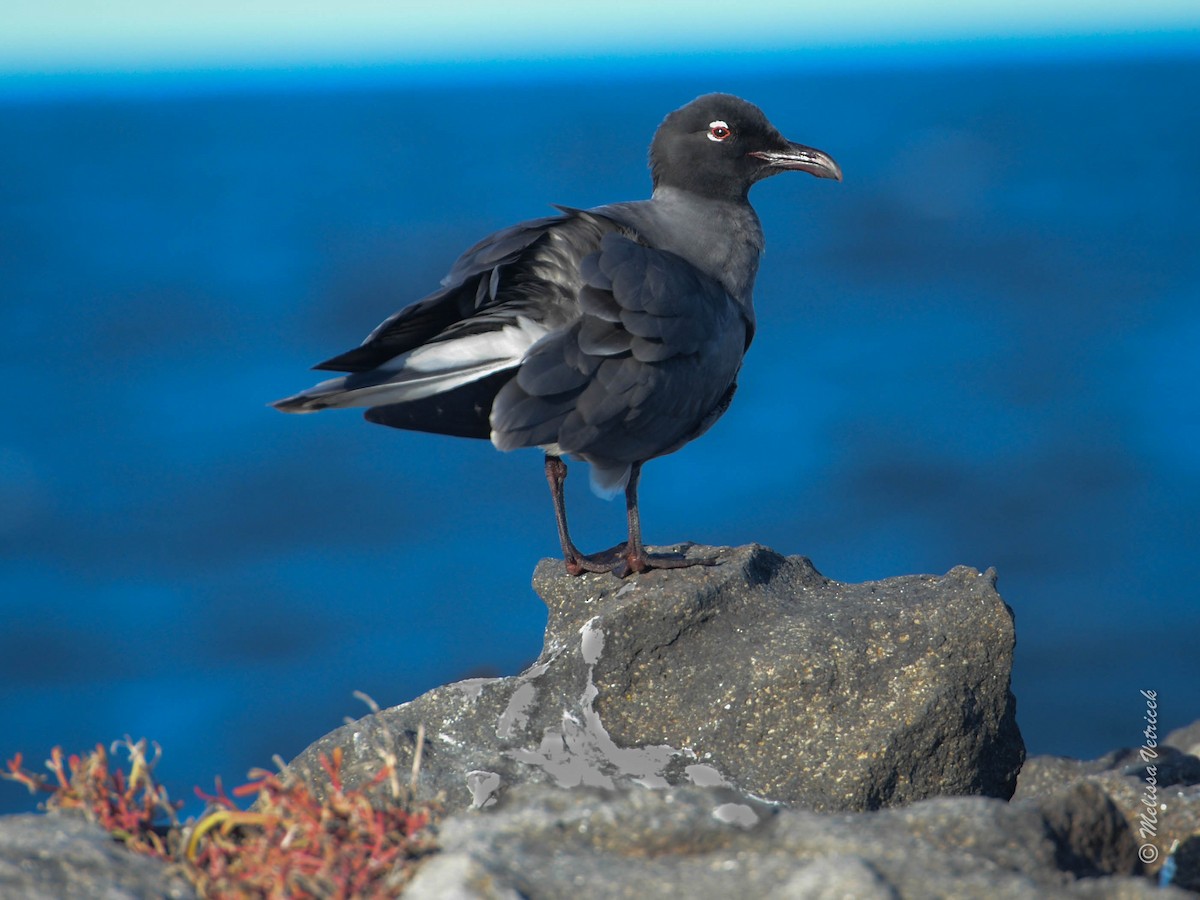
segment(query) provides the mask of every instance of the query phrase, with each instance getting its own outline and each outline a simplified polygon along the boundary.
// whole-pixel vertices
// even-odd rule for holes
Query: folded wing
[[[546,335],[530,348],[515,376],[500,389],[491,413],[492,441],[500,449],[545,445],[592,462],[594,483],[599,490],[610,492],[623,486],[630,464],[668,453],[702,433],[728,405],[746,346],[747,324],[726,289],[675,254],[647,247],[614,230],[602,236],[599,251],[581,260],[580,317],[566,327]]]
[[[493,234],[462,255],[444,280],[442,289],[394,314],[377,327],[359,347],[319,364],[316,368],[349,373],[274,404],[287,412],[309,412],[332,407],[371,407],[368,419],[397,427],[486,438],[490,432],[488,418],[495,393],[538,340],[578,318],[578,294],[582,284],[578,263],[598,246],[601,234],[614,225],[590,216],[571,214],[527,222]]]

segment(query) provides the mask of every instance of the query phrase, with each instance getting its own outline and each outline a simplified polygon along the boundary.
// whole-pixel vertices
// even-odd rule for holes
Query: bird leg
[[[629,531],[629,541],[596,554],[584,555],[574,544],[569,535],[566,511],[564,486],[568,468],[560,457],[547,454],[545,458],[545,472],[552,494],[559,537],[567,572],[574,576],[589,572],[608,572],[620,578],[652,569],[683,568],[699,565],[709,566],[718,564],[715,558],[687,558],[681,554],[648,554],[642,542],[637,494],[641,463],[633,464],[626,490],[626,503]]]
[[[552,494],[559,537],[566,568],[569,574],[577,576],[585,572],[608,572],[621,562],[621,552],[625,550],[625,545],[620,545],[602,553],[588,556],[580,552],[569,536],[566,511],[564,486],[567,473],[567,466],[560,457],[546,453],[545,460],[545,472]]]
[[[716,558],[695,558],[689,559],[680,553],[662,554],[647,554],[642,541],[637,493],[637,489],[640,478],[641,463],[633,463],[626,489],[626,505],[628,521],[629,539],[620,556],[620,562],[610,570],[616,577],[623,578],[633,573],[640,573],[652,569],[668,569],[683,568],[700,565],[709,566],[718,564]]]

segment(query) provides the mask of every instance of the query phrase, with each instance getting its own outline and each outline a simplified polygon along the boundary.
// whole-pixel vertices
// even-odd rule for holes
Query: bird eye
[[[730,137],[732,132],[728,125],[723,121],[718,120],[710,123],[707,135],[708,139],[717,142],[724,141]]]

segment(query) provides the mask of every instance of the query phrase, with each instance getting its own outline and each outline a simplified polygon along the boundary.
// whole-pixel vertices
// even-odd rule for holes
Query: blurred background
[[[285,418],[265,405],[318,380],[308,366],[357,344],[385,315],[430,291],[458,253],[486,233],[560,203],[580,207],[647,196],[646,147],[661,116],[705,91],[731,91],[758,103],[787,136],[831,152],[846,172],[843,185],[799,177],[773,179],[753,192],[769,243],[756,290],[759,328],[733,408],[704,439],[646,468],[641,509],[649,542],[764,543],[844,582],[994,565],[1019,629],[1013,686],[1028,751],[1088,757],[1142,740],[1145,688],[1159,692],[1160,734],[1200,717],[1200,615],[1196,579],[1200,524],[1200,12],[1193,2],[920,2],[591,3],[444,4],[434,11],[379,1],[154,4],[63,0],[0,10],[0,733],[0,756],[41,760],[55,743],[75,752],[131,734],[163,745],[160,775],[177,798],[294,753],[364,708],[351,694],[362,689],[386,707],[463,676],[516,673],[539,653],[546,611],[528,585],[535,562],[558,551],[540,454],[368,426],[354,411]],[[624,536],[623,509],[590,496],[582,467],[567,486],[576,537],[584,548],[608,547]],[[0,810],[30,809],[34,801],[13,784],[0,788]]]

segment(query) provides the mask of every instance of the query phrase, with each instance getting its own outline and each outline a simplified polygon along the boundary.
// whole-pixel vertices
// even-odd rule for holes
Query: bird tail
[[[282,412],[303,413],[329,408],[386,406],[411,402],[446,393],[500,372],[517,367],[530,347],[546,334],[545,326],[517,315],[511,322],[479,332],[469,332],[427,343],[398,355],[375,368],[326,380],[303,392],[271,404]]]
[[[453,369],[426,373],[409,371],[389,372],[377,370],[367,373],[356,373],[327,380],[297,394],[274,402],[273,407],[286,413],[308,413],[330,408],[371,407],[405,403],[446,393],[514,366],[512,360],[493,360]]]
[[[344,376],[325,381],[309,389],[288,397],[275,401],[269,405],[285,413],[309,413],[332,407],[347,405],[338,401],[339,396],[344,396]]]

